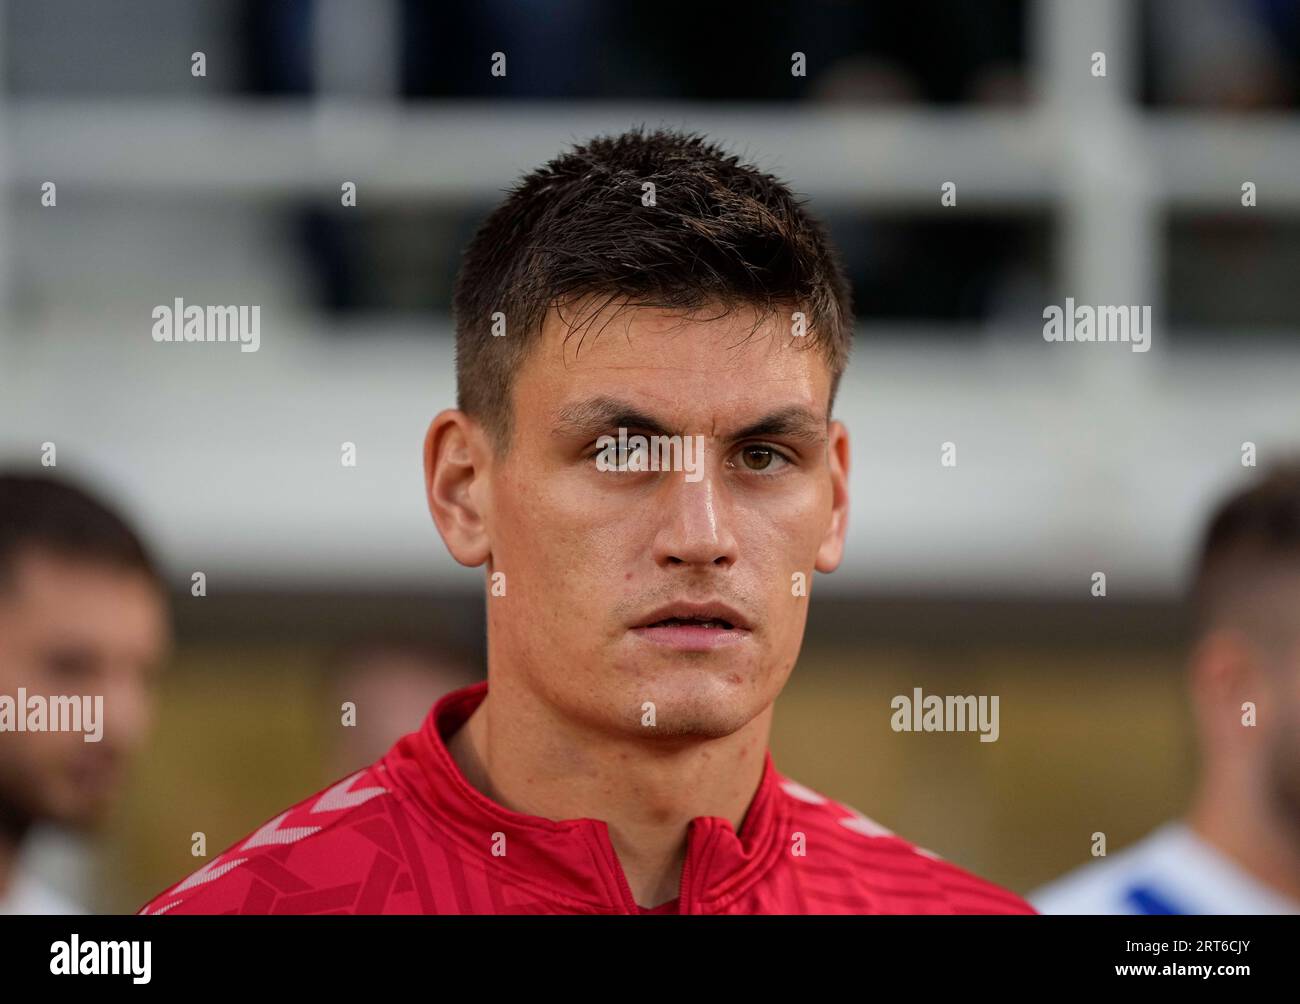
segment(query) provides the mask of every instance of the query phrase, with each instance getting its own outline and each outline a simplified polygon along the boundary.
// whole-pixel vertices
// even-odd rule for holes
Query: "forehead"
[[[791,313],[781,309],[765,314],[751,307],[710,307],[688,313],[653,307],[619,306],[598,311],[587,307],[547,312],[539,344],[518,373],[516,404],[524,410],[543,410],[551,419],[591,395],[632,397],[645,406],[669,409],[682,418],[688,413],[711,417],[738,412],[769,411],[777,407],[802,406],[825,419],[829,403],[830,373],[823,355],[810,340],[793,335]]]
[[[21,552],[14,562],[5,589],[0,594],[0,617],[5,619],[10,630],[21,624],[32,630],[50,630],[69,640],[94,638],[109,643],[159,642],[166,632],[166,603],[159,589],[147,575],[137,571],[30,549]]]

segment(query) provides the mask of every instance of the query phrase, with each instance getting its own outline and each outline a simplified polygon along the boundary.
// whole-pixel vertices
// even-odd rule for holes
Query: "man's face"
[[[75,695],[103,698],[102,739],[87,743],[82,732],[0,732],[0,800],[27,820],[49,820],[76,827],[98,823],[118,792],[128,757],[148,735],[153,713],[154,678],[169,641],[165,603],[156,586],[142,573],[31,550],[17,559],[9,587],[0,594],[0,694],[17,699],[20,686],[31,696]]]
[[[821,354],[790,337],[788,314],[770,317],[751,333],[756,317],[752,312],[702,312],[694,318],[640,307],[595,320],[589,331],[571,334],[553,311],[535,348],[517,375],[513,390],[514,431],[509,452],[492,463],[487,520],[491,554],[488,571],[505,573],[505,594],[488,600],[494,673],[508,674],[567,717],[615,732],[648,734],[642,723],[647,701],[654,705],[655,735],[721,737],[742,728],[775,700],[796,662],[802,639],[813,570],[832,571],[840,561],[847,515],[847,434],[840,422],[828,423],[829,371]],[[697,472],[598,470],[598,437],[617,436],[622,425],[629,435],[703,437]],[[664,622],[664,609],[680,603],[723,604],[731,629]]]
[[[1199,718],[1200,739],[1208,769],[1262,794],[1271,811],[1287,823],[1293,836],[1300,838],[1300,630],[1300,574],[1293,570],[1251,567],[1237,572],[1228,600],[1222,600],[1215,620],[1199,640],[1193,665],[1193,694]],[[1248,724],[1244,717],[1247,703],[1255,707],[1255,718]]]
[[[1264,767],[1267,789],[1277,808],[1291,824],[1293,833],[1300,835],[1300,633],[1295,630],[1300,621],[1300,576],[1292,576],[1270,596],[1276,616],[1275,623],[1286,642],[1273,648],[1267,671],[1260,674],[1261,683],[1258,726],[1264,741]]]

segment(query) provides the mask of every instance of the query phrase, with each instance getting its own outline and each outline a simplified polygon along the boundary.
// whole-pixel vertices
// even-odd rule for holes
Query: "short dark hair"
[[[1293,458],[1272,467],[1250,487],[1232,494],[1218,506],[1206,527],[1198,553],[1190,596],[1194,633],[1200,634],[1217,625],[1227,615],[1244,616],[1257,606],[1256,590],[1269,588],[1278,575],[1300,574],[1300,458]],[[1267,617],[1267,611],[1257,609],[1255,621]],[[1292,616],[1300,623],[1300,611]]]
[[[576,147],[524,177],[480,227],[465,252],[454,290],[458,407],[487,427],[499,452],[507,450],[512,427],[511,392],[515,373],[540,335],[547,311],[594,297],[605,304],[692,310],[752,306],[767,314],[788,303],[807,314],[806,343],[822,352],[831,373],[831,406],[853,339],[850,289],[826,231],[783,182],[731,156],[698,134],[637,128],[620,135],[601,137]],[[507,318],[507,337],[492,337],[492,315],[499,311]],[[642,205],[643,184],[654,184],[655,205]]]
[[[26,473],[0,469],[0,588],[10,588],[16,560],[23,552],[31,550],[142,573],[162,587],[162,578],[140,537],[120,515],[87,491],[63,479],[43,473]]]

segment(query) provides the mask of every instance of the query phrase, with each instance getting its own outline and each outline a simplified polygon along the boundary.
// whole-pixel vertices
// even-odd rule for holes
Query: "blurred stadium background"
[[[860,327],[837,410],[853,434],[852,523],[845,567],[817,580],[802,660],[778,708],[773,752],[781,769],[963,865],[1022,892],[1086,859],[1094,830],[1119,848],[1178,809],[1195,763],[1179,670],[1178,596],[1192,546],[1210,502],[1243,479],[1241,443],[1257,442],[1261,466],[1296,443],[1300,428],[1297,262],[1300,256],[1300,5],[1262,0],[831,3],[732,8],[667,0],[437,3],[329,0],[13,0],[0,4],[0,461],[37,463],[42,442],[56,442],[60,467],[121,500],[159,552],[174,583],[179,649],[164,686],[161,728],[103,847],[63,859],[53,878],[104,909],[126,911],[194,868],[190,834],[205,831],[210,855],[339,773],[337,708],[326,664],[356,638],[415,638],[482,672],[482,576],[450,561],[424,508],[419,452],[428,418],[455,399],[449,297],[461,247],[506,186],[570,142],[644,122],[697,128],[792,182],[833,229],[853,277]],[[154,344],[150,311],[174,300],[262,305],[261,351]],[[918,686],[929,692],[1001,695],[1001,739],[891,733],[889,698]],[[1154,347],[1046,345],[1041,310],[1064,300],[1154,306]],[[940,443],[958,443],[958,467],[939,466]],[[958,207],[940,208],[942,182],[957,183]],[[57,182],[57,209],[40,206],[42,182]],[[357,208],[339,206],[342,182],[357,183]],[[189,596],[193,571],[208,574],[208,596]],[[341,442],[357,443],[357,467],[339,465]],[[492,52],[508,54],[508,76],[490,76]],[[1106,599],[1089,594],[1095,570],[1108,574]],[[1106,52],[1107,77],[1089,75],[1092,52]],[[1244,181],[1258,185],[1258,207],[1241,207]],[[792,52],[807,54],[807,77],[790,75]],[[191,76],[191,53],[205,53],[207,76]]]

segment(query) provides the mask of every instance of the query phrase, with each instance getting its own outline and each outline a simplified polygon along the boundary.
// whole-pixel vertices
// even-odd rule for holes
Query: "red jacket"
[[[380,914],[630,914],[641,913],[729,914],[1033,913],[1024,900],[904,841],[857,812],[779,775],[768,752],[763,777],[738,833],[721,817],[697,817],[690,823],[679,898],[650,910],[636,905],[602,821],[587,818],[553,821],[504,809],[468,785],[443,743],[485,698],[486,682],[448,694],[434,706],[420,730],[403,737],[382,759],[287,810],[146,905],[143,914]]]

